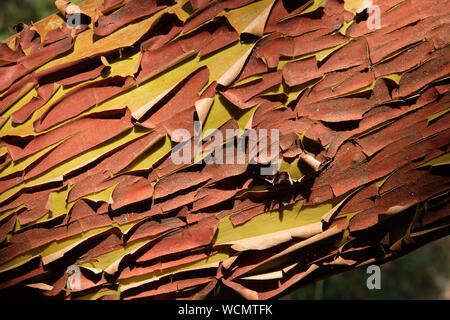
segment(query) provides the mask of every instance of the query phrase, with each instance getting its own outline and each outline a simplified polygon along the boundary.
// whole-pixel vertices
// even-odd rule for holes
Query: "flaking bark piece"
[[[375,65],[374,68],[374,72],[377,78],[384,75],[395,73],[400,73],[408,70],[419,64],[423,63],[430,58],[431,58],[432,46],[428,41],[425,41],[408,49],[392,59]]]
[[[20,195],[16,198],[0,208],[0,210],[8,210],[12,209],[21,205],[25,205],[26,208],[22,209],[17,212],[17,217],[19,221],[20,225],[25,225],[38,219],[42,217],[51,210],[47,205],[49,201],[51,192],[57,190],[57,188],[52,188],[46,190],[26,192]]]
[[[414,44],[424,39],[428,31],[439,25],[439,18],[430,17],[416,23],[397,30],[387,33],[378,32],[372,33],[366,36],[369,48],[371,63],[377,63],[391,54],[401,49],[405,49],[409,46]]]
[[[115,250],[118,250],[124,247],[124,242],[120,235],[113,233],[105,236],[105,238],[85,252],[83,252],[83,255],[78,258],[76,263],[82,263],[86,262],[95,261],[97,257]],[[82,289],[84,288],[79,288]]]
[[[24,176],[24,179],[28,179],[37,175],[47,170],[61,162],[94,147],[103,142],[106,141],[132,127],[130,110],[128,108],[114,112],[112,117],[108,119],[108,116],[97,119],[91,115],[85,119],[89,129],[78,134],[67,140],[66,140],[44,156],[48,161],[41,161],[36,165],[29,169]]]
[[[293,52],[292,56],[297,56],[315,52],[342,44],[347,41],[347,38],[338,33],[331,35],[328,34],[328,30],[324,29],[319,29],[319,30],[300,36],[293,38]]]
[[[192,212],[197,212],[205,209],[206,208],[214,206],[227,200],[232,199],[235,194],[240,190],[234,189],[230,190],[215,188],[201,188],[195,196],[193,205]]]
[[[73,206],[70,210],[67,216],[67,222],[68,224],[74,221],[79,220],[85,217],[93,215],[96,213],[94,209],[89,204],[89,200],[83,199],[80,200],[75,202]]]
[[[9,89],[0,97],[0,113],[2,113],[10,107],[35,87],[38,82],[34,76],[29,76],[22,79],[11,85]]]
[[[242,109],[247,109],[253,107],[260,101],[256,99],[251,99],[268,89],[281,83],[281,72],[277,71],[277,72],[268,73],[263,75],[262,78],[240,86],[230,88],[220,93],[228,100],[235,105]]]
[[[303,117],[307,117],[314,120],[320,120],[330,122],[338,122],[343,121],[358,120],[363,118],[364,113],[368,111],[372,107],[372,103],[368,100],[363,98],[338,98],[340,99],[329,100],[321,102],[317,102],[312,104],[303,104],[301,103],[297,104],[296,108],[298,116]]]
[[[229,0],[223,1],[213,0],[206,6],[200,8],[196,11],[187,19],[185,24],[183,28],[183,32],[186,33],[194,29],[213,18],[219,13],[225,10],[229,10],[241,7],[252,2],[251,0]]]
[[[30,72],[45,62],[52,59],[57,56],[70,50],[73,45],[73,40],[71,36],[68,36],[60,40],[46,46],[40,44],[32,47],[30,53],[19,60],[16,64],[2,67],[0,69],[2,76],[0,80],[0,92],[6,89],[17,80]]]
[[[0,66],[2,66],[18,62],[24,55],[24,54],[18,47],[15,51],[10,48],[4,43],[0,43]]]
[[[44,271],[42,261],[40,256],[33,256],[33,257],[18,265],[11,269],[3,270],[0,274],[0,290],[13,286],[23,281],[43,273]]]
[[[116,76],[77,87],[77,88],[70,91],[48,107],[41,117],[34,122],[34,127],[36,132],[41,132],[50,128],[64,121],[74,117],[88,110],[94,106],[118,94],[135,82],[129,77],[124,77]]]
[[[199,96],[198,92],[204,87],[209,79],[209,72],[208,68],[201,68],[193,73],[173,89],[167,96],[163,98],[148,110],[140,119],[143,125],[150,128],[155,128],[161,123],[176,117],[178,113],[185,110],[190,107],[194,106],[196,101],[199,100]]]
[[[172,254],[196,248],[207,246],[210,244],[216,232],[219,221],[215,216],[211,216],[211,217],[203,219],[192,225],[187,226],[183,229],[158,240],[136,260],[138,262],[150,260],[158,257],[171,255]]]
[[[5,218],[0,221],[0,243],[4,242],[6,239],[7,234],[11,232],[16,224],[16,214],[11,214],[10,216]]]
[[[121,182],[114,190],[112,194],[112,200],[111,209],[115,210],[124,206],[151,198],[153,194],[153,189],[148,180],[144,178],[140,177],[134,177],[134,179],[126,181]]]
[[[352,67],[359,66],[363,68],[369,67],[370,61],[368,55],[368,46],[366,40],[362,38],[354,40],[345,45],[341,48],[331,54],[326,60],[320,68],[320,72],[327,73],[333,71],[345,69]]]
[[[411,94],[417,91],[428,83],[433,82],[433,81],[446,76],[450,73],[450,66],[447,58],[450,53],[450,47],[448,47],[435,51],[428,61],[427,61],[418,68],[404,74],[400,81],[400,88],[394,90],[393,95],[394,98],[403,97]]]
[[[283,78],[287,85],[292,86],[299,85],[321,77],[323,73],[319,69],[315,57],[312,57],[304,60],[300,60],[293,62],[289,62],[283,66]]]
[[[103,3],[103,8],[102,12],[106,12],[111,11],[123,5],[124,5],[125,0],[104,0]]]
[[[58,89],[62,86],[67,86],[72,85],[97,78],[104,72],[110,70],[110,66],[102,63],[94,63],[92,67],[90,61],[82,61],[80,62],[66,64],[66,66],[57,66],[36,74],[35,75],[39,82],[39,87],[37,90],[38,96],[31,99],[31,101],[12,114],[12,122],[15,124],[23,124],[32,115],[34,111],[44,106]],[[71,77],[70,73],[74,73],[73,69],[77,68],[79,73],[75,73]],[[79,72],[86,68],[85,72]]]
[[[152,15],[165,8],[169,5],[173,4],[173,0],[160,0],[156,1],[142,0],[132,0],[116,11],[106,16],[100,16],[94,24],[94,33],[99,36],[107,36],[120,28],[140,18],[143,18]]]
[[[134,140],[111,154],[107,154],[97,165],[90,169],[74,176],[69,179],[69,182],[75,186],[70,191],[68,197],[68,201],[71,202],[83,196],[103,190],[113,185],[122,181],[128,177],[124,175],[119,175],[112,179],[110,179],[112,175],[118,174],[143,153],[165,136],[163,136],[156,132],[152,132]]]
[[[175,230],[186,225],[183,221],[178,218],[168,218],[160,221],[160,222],[152,220],[144,220],[143,222],[139,223],[127,232],[126,236],[127,242],[130,242],[147,237],[153,237],[171,230]]]
[[[37,90],[38,96],[33,98],[26,104],[18,110],[13,113],[11,117],[14,124],[21,124],[28,120],[30,116],[34,113],[34,111],[44,106],[59,87],[55,84],[46,84],[48,85],[40,86]]]
[[[210,176],[206,174],[200,174],[197,172],[177,172],[162,178],[155,186],[154,198],[156,199],[165,197],[171,194],[175,193],[180,190],[187,189],[194,186],[198,185],[209,180]]]

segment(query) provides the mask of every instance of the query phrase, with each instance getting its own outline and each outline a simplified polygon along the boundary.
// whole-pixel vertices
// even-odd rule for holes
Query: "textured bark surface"
[[[24,297],[69,299],[202,298],[225,294],[229,287],[247,299],[267,299],[281,295],[286,290],[329,275],[368,264],[381,263],[404,254],[428,242],[449,234],[449,70],[450,11],[446,0],[300,1],[264,0],[87,0],[78,6],[58,0],[59,13],[30,26],[18,26],[20,32],[0,45],[0,298]],[[278,171],[275,175],[261,175],[262,161],[231,164],[205,164],[204,157],[234,150],[242,132],[238,130],[279,130]],[[202,157],[193,146],[189,164],[175,164],[170,152],[192,141],[180,141],[175,129],[183,128],[194,135],[194,120],[201,120],[205,140],[201,142]],[[225,143],[211,139],[211,129],[236,131]],[[371,28],[374,16],[367,14],[370,2],[381,12],[379,28]],[[80,10],[82,26],[71,30],[65,21]],[[256,138],[261,153],[264,143]],[[248,147],[246,155],[257,154]],[[79,271],[69,275],[75,264]]]

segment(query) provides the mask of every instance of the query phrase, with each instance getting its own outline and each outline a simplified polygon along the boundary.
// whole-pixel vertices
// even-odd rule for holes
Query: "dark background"
[[[282,299],[450,299],[450,256],[448,252],[450,247],[450,236],[427,245],[406,256],[385,264],[381,266],[381,290],[369,290],[366,286],[367,277],[366,268],[362,268],[334,276],[291,292]],[[28,24],[35,22],[57,11],[52,0],[0,0],[0,40],[4,40],[13,34],[7,29],[12,25],[21,22]],[[78,3],[82,0],[72,0],[73,3]]]

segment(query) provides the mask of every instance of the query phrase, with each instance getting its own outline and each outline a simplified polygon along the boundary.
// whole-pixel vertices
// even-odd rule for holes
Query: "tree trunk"
[[[449,56],[448,2],[444,0],[374,0],[370,7],[367,1],[207,0],[87,0],[78,6],[57,0],[59,12],[31,26],[16,25],[17,34],[0,45],[0,297],[124,299],[145,298],[210,298],[236,292],[246,299],[266,299],[282,295],[287,290],[345,270],[388,261],[449,233]]]

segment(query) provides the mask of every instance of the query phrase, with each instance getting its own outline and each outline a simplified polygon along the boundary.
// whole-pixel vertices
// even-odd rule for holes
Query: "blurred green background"
[[[381,266],[381,290],[369,290],[366,286],[366,280],[369,275],[366,272],[366,268],[359,269],[337,275],[299,289],[287,295],[282,299],[450,299],[450,256],[447,251],[450,246],[450,237],[446,237],[419,249],[406,256],[385,264]],[[21,22],[28,24],[35,22],[57,11],[52,0],[0,0],[0,40],[4,40],[13,34],[7,29],[12,25]],[[76,4],[82,0],[71,0]]]
[[[5,40],[13,34],[9,31],[9,27],[20,22],[30,25],[32,22],[36,22],[49,15],[58,12],[54,4],[54,0],[0,0],[0,40]],[[79,3],[83,0],[72,0],[73,3]]]
[[[450,300],[450,257],[449,253],[450,243],[450,236],[441,239],[426,245],[404,256],[380,266],[381,272],[381,290],[369,290],[366,286],[367,278],[371,275],[366,273],[366,267],[339,274],[298,289],[290,293],[281,299],[441,299]]]

